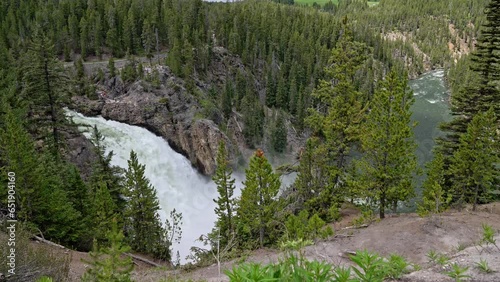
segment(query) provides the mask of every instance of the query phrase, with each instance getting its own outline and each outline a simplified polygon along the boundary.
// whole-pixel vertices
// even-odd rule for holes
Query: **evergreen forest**
[[[416,202],[414,210],[421,216],[431,216],[452,208],[477,207],[500,199],[500,0],[387,0],[289,1],[245,0],[228,3],[187,0],[1,0],[0,9],[0,235],[5,236],[9,220],[17,220],[17,229],[31,239],[40,237],[70,249],[90,253],[89,267],[81,281],[131,281],[132,259],[123,254],[140,254],[177,269],[181,259],[172,251],[181,238],[183,215],[174,209],[165,222],[159,217],[161,209],[156,189],[145,175],[145,164],[140,163],[136,152],[131,150],[126,169],[112,165],[113,152],[106,151],[105,138],[97,127],[87,128],[93,138],[86,139],[64,111],[83,99],[84,107],[103,102],[104,87],[142,85],[143,89],[172,89],[198,108],[193,119],[209,120],[228,137],[239,129],[242,142],[231,137],[212,145],[216,168],[210,177],[217,189],[214,229],[208,234],[199,234],[206,248],[192,247],[191,262],[196,265],[209,265],[241,256],[244,252],[333,236],[331,224],[340,220],[344,204],[358,205],[367,220],[398,213],[408,201]],[[449,105],[453,118],[439,127],[445,133],[437,139],[432,160],[424,166],[418,165],[411,110],[415,98],[407,82],[434,69],[443,69],[450,92]],[[43,276],[66,282],[65,274],[54,274],[41,261],[26,260],[25,272],[19,258],[18,272],[7,281],[35,281]],[[269,158],[290,154],[289,141],[301,135],[303,143],[293,163],[274,168]],[[83,162],[74,153],[76,142],[90,144],[92,158]],[[163,97],[155,106],[166,108],[167,116],[175,110],[170,97]],[[235,163],[235,150],[242,147],[251,152],[245,160]],[[281,175],[296,173],[295,182],[283,188]],[[236,189],[235,169],[245,174],[240,194]],[[9,272],[3,245],[0,274]],[[424,177],[421,189],[416,190],[416,177]],[[176,83],[166,82],[164,69]]]

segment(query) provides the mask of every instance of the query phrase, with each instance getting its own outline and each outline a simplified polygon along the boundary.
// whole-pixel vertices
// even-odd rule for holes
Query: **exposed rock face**
[[[184,89],[182,81],[172,76],[168,69],[162,68],[160,72],[161,84],[159,88],[154,88],[150,84],[140,81],[127,86],[119,80],[109,80],[98,101],[91,101],[85,97],[73,97],[71,108],[86,115],[101,115],[105,118],[143,127],[164,138],[174,150],[186,156],[201,173],[208,175],[215,173],[217,147],[220,141],[225,141],[228,146],[230,155],[234,154],[231,143],[225,134],[219,130],[215,123],[207,119],[197,118],[201,110],[195,98]]]
[[[80,172],[83,179],[87,179],[91,174],[91,168],[93,163],[97,160],[97,156],[94,150],[94,146],[91,141],[87,139],[84,135],[78,132],[69,132],[65,138],[67,146],[67,151],[65,155],[66,159],[70,162],[76,165]]]

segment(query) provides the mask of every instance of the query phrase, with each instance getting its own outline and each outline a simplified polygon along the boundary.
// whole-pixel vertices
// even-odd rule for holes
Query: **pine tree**
[[[22,69],[23,77],[22,76],[23,87],[21,96],[29,109],[28,118],[31,122],[31,129],[37,137],[48,138],[48,144],[55,155],[59,155],[59,150],[62,146],[61,133],[61,129],[68,123],[63,112],[63,107],[65,102],[69,96],[69,80],[65,73],[62,65],[55,55],[54,46],[44,34],[36,32],[24,58]]]
[[[224,92],[222,96],[222,103],[221,101],[222,110],[223,114],[227,121],[231,116],[232,112],[232,102],[234,95],[234,90],[231,82],[228,80],[225,85]]]
[[[163,244],[163,238],[164,230],[161,223],[158,212],[160,208],[155,188],[151,185],[149,181],[145,176],[145,166],[139,163],[135,152],[131,151],[128,163],[128,169],[125,174],[125,183],[126,195],[128,199],[127,207],[124,213],[126,220],[126,228],[131,247],[136,251],[148,253],[156,255],[164,253],[164,249],[169,247]]]
[[[274,75],[272,70],[271,68],[268,72],[266,86],[266,104],[268,107],[272,107],[276,106],[276,84],[274,79]]]
[[[97,187],[93,188],[90,192],[89,198],[90,200],[90,207],[88,207],[89,213],[90,224],[89,224],[92,228],[92,235],[99,245],[105,245],[107,246],[109,242],[107,240],[106,235],[108,231],[111,227],[112,220],[116,215],[116,206],[112,199],[109,191],[105,182],[101,181],[102,182],[96,183]]]
[[[451,121],[442,125],[442,129],[448,134],[445,137],[438,140],[441,150],[445,156],[445,165],[447,169],[450,164],[452,156],[461,144],[460,136],[466,133],[468,125],[477,113],[481,112],[485,112],[492,106],[498,122],[500,115],[500,89],[498,86],[500,82],[500,0],[491,0],[486,8],[486,23],[483,25],[482,30],[477,42],[475,51],[471,53],[471,58],[472,62],[470,69],[474,72],[473,79],[468,81],[468,85],[456,92],[452,93],[451,110],[455,118]],[[447,174],[448,184],[455,181],[456,175],[449,173]]]
[[[274,149],[278,152],[284,152],[286,148],[288,143],[287,140],[287,129],[285,124],[285,120],[282,113],[278,113],[278,115],[274,129],[272,135],[272,144]]]
[[[150,63],[153,56],[154,47],[155,41],[155,35],[153,30],[154,28],[152,24],[147,19],[143,21],[142,40],[145,54],[150,61]]]
[[[111,57],[108,62],[108,67],[110,75],[110,78],[112,78],[116,76],[116,69],[114,59],[115,58]]]
[[[122,185],[123,179],[121,175],[123,170],[116,166],[111,165],[111,161],[113,156],[113,152],[105,153],[106,149],[104,145],[104,138],[95,125],[93,126],[91,141],[94,145],[93,149],[98,159],[92,165],[92,171],[89,182],[91,193],[95,193],[99,189],[101,185],[105,185],[107,191],[111,196],[114,204],[116,208],[115,213],[122,213],[125,206],[125,202],[123,198],[123,189]]]
[[[124,244],[124,234],[119,230],[116,218],[112,220],[111,228],[108,232],[107,237],[110,243],[110,247],[100,248],[96,241],[94,241],[94,250],[90,253],[91,261],[83,261],[90,265],[86,272],[82,278],[82,281],[89,282],[96,282],[100,281],[113,282],[127,282],[131,281],[131,273],[134,266],[131,257],[122,258],[122,255],[130,251],[130,247]]]
[[[500,174],[496,165],[500,161],[499,154],[499,126],[493,108],[486,112],[477,114],[472,120],[467,128],[467,132],[460,137],[460,144],[452,159],[450,170],[455,177],[452,186],[458,201],[463,202],[472,203],[474,212],[479,203],[488,200],[488,193],[492,191]]]
[[[308,109],[309,115],[306,119],[306,124],[310,126],[313,131],[313,135],[321,141],[314,150],[322,153],[314,155],[321,155],[327,160],[319,169],[323,171],[323,175],[330,178],[326,187],[321,187],[322,191],[315,205],[318,212],[322,213],[329,209],[331,205],[343,201],[346,188],[344,184],[349,163],[348,158],[352,148],[359,139],[360,131],[360,125],[365,116],[366,107],[365,102],[366,98],[364,94],[359,91],[355,83],[355,75],[366,59],[367,48],[365,44],[353,41],[349,27],[345,23],[343,33],[332,52],[328,66],[324,69],[325,79],[321,80],[311,95],[316,101],[314,107]]]
[[[270,164],[264,155],[263,151],[259,149],[251,159],[249,167],[246,171],[246,179],[243,183],[244,187],[241,192],[241,196],[237,210],[237,217],[238,233],[240,242],[255,247],[254,243],[258,243],[261,247],[267,243],[272,231],[266,227],[272,222],[276,204],[276,197],[281,184],[278,175],[275,174]]]
[[[23,221],[32,220],[35,208],[34,204],[36,197],[36,191],[39,181],[42,176],[36,173],[38,165],[37,155],[32,138],[24,128],[22,122],[22,112],[15,112],[8,107],[4,116],[5,123],[0,130],[0,162],[2,166],[0,170],[3,176],[10,172],[16,173],[16,193],[17,219]],[[2,189],[2,197],[7,200],[7,189]]]
[[[385,210],[390,204],[395,211],[398,201],[405,201],[414,195],[413,178],[417,165],[415,152],[416,146],[413,136],[410,107],[414,101],[413,95],[408,89],[406,78],[398,76],[395,71],[391,71],[380,84],[374,95],[361,138],[362,147],[364,155],[358,164],[367,190],[367,195],[378,201],[380,218],[385,218]]]
[[[235,231],[233,215],[235,207],[235,199],[233,198],[235,187],[235,181],[232,177],[232,170],[229,165],[227,150],[224,142],[222,141],[219,145],[216,161],[217,163],[217,168],[215,174],[212,178],[216,185],[219,197],[213,201],[217,204],[215,211],[217,217],[216,228],[218,229],[213,232],[220,232],[221,236],[220,243],[224,247],[234,234]]]
[[[422,202],[418,204],[417,212],[421,215],[425,215],[429,213],[440,213],[446,209],[451,200],[451,193],[445,190],[444,161],[444,157],[441,152],[437,152],[432,161],[427,166],[427,177],[423,184]]]

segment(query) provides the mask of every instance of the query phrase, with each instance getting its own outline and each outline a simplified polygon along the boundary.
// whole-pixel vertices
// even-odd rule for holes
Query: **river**
[[[142,128],[104,119],[100,117],[86,117],[80,114],[69,111],[68,113],[75,122],[91,126],[96,125],[105,138],[104,143],[108,152],[113,151],[112,165],[127,168],[127,161],[131,150],[135,151],[138,155],[139,162],[146,165],[145,175],[156,189],[161,208],[160,216],[164,222],[169,212],[174,208],[183,214],[182,239],[179,245],[174,246],[174,257],[176,250],[180,252],[182,262],[186,262],[185,257],[190,253],[190,247],[194,245],[201,246],[196,240],[200,235],[210,232],[216,219],[213,199],[217,197],[215,184],[208,178],[199,174],[185,157],[172,150],[165,140]],[[418,162],[422,164],[432,159],[431,150],[435,143],[434,139],[440,135],[441,131],[437,128],[439,123],[450,119],[447,101],[448,94],[443,79],[444,72],[440,70],[425,74],[409,83],[414,92],[415,102],[412,107],[413,115],[413,120],[418,122],[415,131],[415,136],[418,146],[417,152]],[[241,177],[237,178],[236,184],[241,188]],[[83,131],[86,136],[90,136],[89,131]],[[421,182],[421,176],[417,182]]]
[[[426,163],[432,160],[433,155],[432,150],[434,148],[436,138],[443,135],[442,131],[439,128],[439,124],[446,121],[450,121],[451,117],[448,100],[449,96],[449,92],[445,85],[444,78],[444,70],[437,70],[425,74],[418,78],[409,82],[409,86],[414,92],[415,102],[411,108],[413,113],[412,120],[418,122],[414,130],[415,139],[418,147],[416,152],[419,165],[423,168]],[[417,195],[421,192],[421,183],[426,176],[422,175],[416,178]],[[412,206],[411,210],[415,209]]]

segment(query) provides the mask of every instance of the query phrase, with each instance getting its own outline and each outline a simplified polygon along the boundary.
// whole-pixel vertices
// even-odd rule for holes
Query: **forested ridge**
[[[454,120],[442,126],[446,134],[435,149],[435,159],[426,166],[422,196],[418,195],[418,211],[422,216],[441,212],[451,206],[476,205],[498,200],[499,171],[500,61],[500,2],[496,0],[461,0],[437,1],[383,0],[371,7],[363,0],[348,0],[311,7],[253,0],[230,3],[209,3],[198,0],[84,0],[37,1],[7,0],[0,3],[0,161],[2,183],[11,182],[9,172],[15,172],[16,198],[8,200],[9,187],[2,185],[0,207],[4,219],[12,218],[11,203],[15,203],[15,217],[24,230],[74,249],[92,251],[91,267],[83,279],[87,281],[128,281],[131,261],[120,259],[120,254],[133,250],[178,265],[172,246],[181,236],[182,215],[173,211],[165,224],[160,221],[158,213],[160,209],[155,189],[144,175],[145,166],[139,163],[135,152],[131,151],[127,171],[111,165],[112,154],[106,154],[101,133],[92,128],[93,159],[86,174],[70,161],[71,140],[81,137],[76,125],[64,115],[64,109],[77,96],[100,101],[96,85],[105,81],[120,81],[126,85],[141,81],[158,89],[161,82],[158,65],[165,66],[204,110],[199,118],[212,119],[230,137],[229,119],[240,120],[246,148],[256,149],[249,161],[240,197],[234,197],[235,186],[226,143],[221,142],[217,156],[217,168],[213,178],[220,196],[215,200],[218,219],[212,232],[200,237],[209,249],[193,248],[192,259],[201,264],[236,256],[244,251],[266,246],[275,247],[288,240],[304,240],[331,236],[333,232],[327,224],[339,220],[341,206],[346,202],[359,203],[364,211],[362,220],[371,220],[376,212],[383,219],[389,209],[396,214],[401,204],[416,197],[414,177],[422,170],[417,166],[410,107],[415,102],[407,80],[433,68],[445,68],[451,91],[451,108]],[[298,174],[295,183],[280,191],[280,172],[271,167],[267,155],[286,152],[290,129],[308,137],[295,164],[285,168]],[[229,68],[223,80],[212,80],[215,59],[223,51],[242,65]],[[90,72],[84,70],[84,62],[107,61],[107,67]],[[125,57],[124,67],[116,69],[114,61]],[[200,88],[200,82],[211,82],[209,89]],[[152,60],[157,54],[165,54],[161,60]]]

